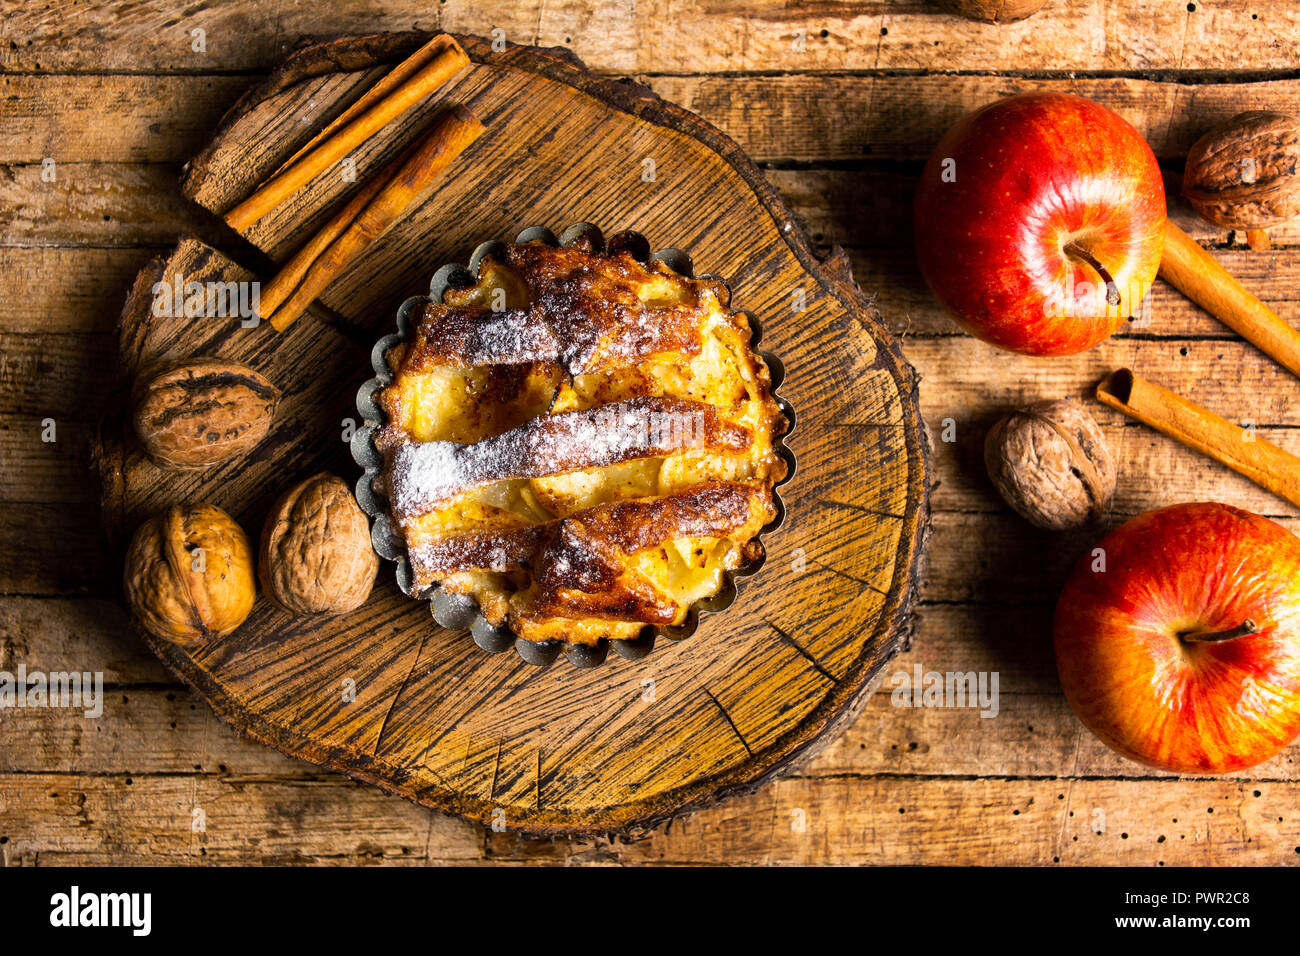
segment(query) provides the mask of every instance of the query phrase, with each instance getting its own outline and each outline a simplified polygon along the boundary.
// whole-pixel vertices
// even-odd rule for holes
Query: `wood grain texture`
[[[1193,4],[1144,0],[1055,0],[1027,21],[994,27],[947,14],[929,0],[882,0],[852,5],[836,0],[755,0],[736,4],[705,0],[596,0],[526,0],[516,3],[451,0],[433,6],[423,0],[388,0],[380,6],[268,4],[245,0],[178,10],[165,0],[135,0],[86,9],[72,0],[37,5],[15,4],[0,23],[0,69],[31,72],[193,72],[268,69],[282,58],[297,36],[416,30],[491,35],[495,28],[511,43],[569,46],[597,72],[693,72],[963,69],[968,71],[1067,70],[1189,71],[1282,70],[1294,68],[1294,33],[1300,25],[1300,1],[1274,0],[1266,4],[1225,0],[1198,0]],[[200,50],[194,30],[204,31]]]
[[[5,119],[0,132],[0,320],[6,368],[0,399],[7,437],[0,494],[9,502],[59,502],[0,523],[0,591],[56,597],[0,596],[0,668],[97,669],[129,699],[81,728],[63,712],[21,715],[0,712],[0,738],[16,772],[0,777],[0,864],[245,862],[401,864],[463,860],[509,865],[736,862],[1131,864],[1300,863],[1300,819],[1292,779],[1297,747],[1241,781],[1183,781],[1153,776],[1102,751],[1063,708],[1044,641],[1063,568],[1090,540],[1057,541],[1060,559],[1017,569],[1016,586],[999,586],[998,565],[1052,552],[1051,538],[1032,539],[989,487],[977,455],[984,425],[997,408],[1089,383],[1102,358],[1086,354],[1038,391],[1022,376],[1034,366],[989,362],[990,350],[959,333],[930,296],[913,264],[907,209],[920,158],[957,107],[1015,89],[1072,86],[1117,108],[1153,139],[1167,169],[1176,175],[1183,139],[1215,109],[1233,102],[1286,106],[1295,85],[1294,72],[1295,4],[1198,0],[1197,5],[1055,0],[1022,31],[964,23],[919,0],[862,4],[764,5],[748,33],[734,29],[747,5],[637,4],[639,12],[669,12],[674,47],[661,62],[607,3],[379,0],[364,7],[235,2],[176,13],[169,4],[123,0],[92,7],[5,4],[0,26]],[[92,431],[87,402],[112,386],[100,369],[121,300],[140,265],[189,233],[241,259],[246,253],[194,206],[174,200],[176,167],[198,148],[226,109],[303,34],[442,26],[482,33],[500,25],[512,41],[570,44],[597,70],[631,74],[728,132],[771,167],[766,174],[821,248],[841,244],[909,356],[924,347],[922,407],[932,430],[956,415],[957,442],[934,442],[933,556],[914,637],[858,720],[791,780],[697,813],[637,843],[580,840],[532,841],[465,828],[466,842],[445,850],[446,818],[241,740],[175,681],[129,627],[108,574],[90,592],[70,568],[94,555],[95,493],[80,452],[25,440],[39,434],[40,406],[54,405],[79,446]],[[1158,282],[1152,328],[1128,340],[1141,369],[1194,397],[1227,375],[1241,376],[1245,410],[1259,368],[1232,334]],[[1103,420],[1123,465],[1114,518],[1178,500],[1219,499],[1261,512],[1286,505],[1159,435]],[[1275,235],[1287,248],[1259,256],[1173,202],[1172,213],[1284,318],[1300,319],[1300,236],[1292,226]],[[999,670],[1003,693],[999,717],[985,721],[964,710],[891,707],[889,678],[917,663],[938,670]],[[1286,382],[1254,388],[1271,413],[1260,434],[1299,452]],[[209,842],[185,840],[195,793],[222,801]],[[769,66],[743,47],[781,29],[789,42],[805,28],[805,54],[782,46]],[[41,361],[49,332],[69,337],[39,391],[17,373]],[[791,811],[824,791],[804,835],[790,832]],[[1097,808],[1122,825],[1097,838],[1085,828]],[[208,27],[208,54],[193,53],[189,27]],[[57,159],[58,182],[41,182],[39,161]],[[184,761],[190,747],[201,755],[201,771]],[[970,372],[987,365],[982,388]]]
[[[469,861],[483,857],[480,828],[392,800],[376,790],[337,778],[266,779],[257,775],[214,777],[190,774],[127,776],[28,774],[0,774],[0,834],[22,829],[22,841],[0,842],[0,865],[175,865],[259,863],[264,865],[361,864],[372,862],[431,863]],[[148,826],[133,826],[133,819],[149,819]]]
[[[0,247],[0,321],[7,332],[20,334],[54,332],[78,335],[113,332],[118,314],[104,302],[124,299],[139,269],[151,258],[167,250],[151,247],[80,247],[70,246]],[[926,287],[910,247],[859,248],[847,249],[855,277],[863,287],[874,289],[882,318],[896,335],[909,337],[959,337],[963,332],[941,308]],[[1214,249],[1218,260],[1280,315],[1300,320],[1300,248],[1288,247],[1259,252],[1236,248]],[[1151,290],[1151,325],[1138,330],[1120,329],[1119,337],[1232,340],[1235,334],[1172,288],[1159,282]],[[9,341],[16,350],[37,341],[16,336]]]
[[[526,839],[512,833],[494,833],[396,800],[336,777],[298,779],[168,774],[134,775],[0,774],[0,833],[23,833],[0,844],[0,862],[9,865],[143,864],[419,864],[480,861],[523,864],[852,864],[867,861],[905,861],[915,864],[1063,864],[1175,866],[1292,864],[1299,830],[1290,783],[1233,780],[969,779],[893,775],[786,779],[634,841]]]
[[[1050,658],[1050,608],[984,610],[985,618],[960,622],[983,632],[999,623],[1035,624],[1043,638],[1023,662],[1012,662],[1000,652],[978,655],[932,626],[917,633],[932,639],[931,645],[892,662],[879,692],[872,695],[858,720],[797,771],[803,777],[863,776],[885,774],[949,777],[985,776],[1070,778],[1135,776],[1129,764],[1080,725],[1055,684],[1054,670],[1036,680],[1040,658]],[[129,775],[202,773],[215,776],[318,777],[318,769],[238,736],[230,728],[215,725],[205,707],[179,687],[128,687],[106,691],[102,722],[90,723],[75,709],[16,711],[7,718],[13,745],[0,755],[0,773],[25,771],[33,767],[60,774],[99,773]],[[916,708],[914,716],[893,702],[891,691],[919,665],[925,670],[977,671],[990,668],[1000,673],[999,707],[985,718],[974,708]],[[1251,770],[1253,781],[1300,782],[1300,764],[1295,753],[1285,753]],[[1177,775],[1144,769],[1139,775],[1163,780]],[[921,611],[924,616],[941,614],[939,606]]]
[[[0,668],[12,672],[23,662],[32,670],[54,671],[93,666],[108,685],[146,685],[162,686],[174,683],[159,660],[130,631],[129,619],[122,603],[117,598],[55,599],[0,596]]]
[[[1136,127],[1162,160],[1179,165],[1193,141],[1216,124],[1246,109],[1300,112],[1300,79],[1285,77],[1247,82],[1186,82],[1182,80],[1090,76],[1042,78],[978,74],[803,73],[772,75],[649,74],[637,74],[636,79],[665,99],[694,112],[729,135],[758,163],[843,163],[888,160],[924,160],[945,130],[966,112],[1004,96],[1031,90],[1072,92],[1108,105]],[[203,147],[223,113],[259,81],[251,77],[214,74],[180,75],[18,75],[0,76],[0,90],[6,98],[6,123],[0,130],[0,154],[10,164],[43,162],[181,163]],[[113,113],[112,128],[98,121],[106,109]]]
[[[789,374],[780,391],[794,404],[802,426],[791,446],[799,460],[783,528],[767,536],[768,563],[729,612],[706,618],[695,636],[639,662],[612,661],[594,670],[539,671],[509,655],[494,657],[432,624],[427,607],[402,597],[387,572],[365,609],[325,622],[293,620],[263,603],[235,635],[188,652],[149,636],[150,645],[227,720],[253,738],[467,819],[543,834],[640,829],[786,771],[828,732],[846,723],[901,642],[915,587],[926,511],[924,447],[912,373],[851,279],[844,256],[819,264],[779,199],[729,139],[641,88],[596,79],[567,59],[521,47],[495,54],[484,41],[466,38],[474,66],[393,130],[385,130],[355,156],[362,178],[442,103],[462,102],[487,122],[491,133],[467,151],[431,199],[375,243],[323,298],[342,323],[298,322],[284,334],[240,329],[236,318],[199,323],[153,316],[151,288],[162,276],[202,282],[250,278],[210,248],[192,240],[140,274],[122,320],[120,345],[127,379],[149,361],[186,352],[240,360],[265,374],[287,393],[267,448],[199,475],[162,476],[113,424],[101,455],[105,511],[113,540],[172,501],[209,499],[255,529],[288,476],[310,473],[341,450],[339,397],[348,400],[364,377],[369,344],[391,328],[394,304],[419,289],[439,262],[463,257],[483,238],[508,237],[530,221],[560,228],[579,219],[643,231],[655,245],[688,248],[702,268],[728,276],[735,301],[761,318],[764,346],[782,358]],[[215,140],[188,168],[183,189],[201,204],[221,214],[381,71],[421,40],[401,35],[342,41],[306,49],[227,115]],[[269,254],[282,257],[350,187],[330,169],[246,234]],[[829,423],[853,425],[868,433],[847,443]],[[844,574],[798,576],[805,561]],[[657,176],[643,181],[641,156],[655,157]],[[355,702],[343,699],[348,680],[359,689]],[[798,288],[808,307],[791,307]]]
[[[1105,104],[1135,126],[1161,160],[1180,161],[1192,143],[1211,127],[1246,109],[1300,112],[1300,82],[1289,78],[1246,83],[1202,83],[1106,77],[1031,78],[981,75],[935,75],[813,74],[786,76],[653,76],[647,83],[667,99],[700,113],[729,134],[757,161],[848,162],[871,160],[925,160],[945,131],[967,112],[1007,96],[1029,91],[1071,92]]]
[[[97,247],[169,245],[177,234],[192,235],[220,248],[230,245],[232,235],[211,215],[170,195],[175,193],[175,170],[168,166],[113,163],[59,164],[59,178],[53,183],[42,182],[40,165],[24,164],[0,168],[0,221],[9,247],[57,247],[75,245]],[[832,244],[854,249],[911,250],[911,196],[921,165],[867,164],[851,170],[820,168],[767,169],[765,175],[819,249]],[[1199,241],[1211,246],[1241,248],[1245,237],[1199,219],[1178,196],[1179,177],[1169,174],[1166,193],[1172,220]],[[1279,249],[1300,245],[1300,224],[1290,222],[1269,231]]]
[[[1019,604],[921,603],[911,649],[891,662],[880,691],[870,698],[859,719],[798,771],[804,777],[912,774],[931,776],[1169,778],[1174,775],[1132,766],[1101,744],[1076,721],[1058,690],[1050,646],[1051,602]],[[62,671],[92,660],[102,667],[106,687],[103,719],[89,724],[75,710],[16,710],[5,716],[10,742],[0,761],[2,771],[132,775],[193,772],[217,775],[312,776],[315,768],[238,737],[231,729],[217,725],[209,712],[179,685],[171,685],[160,661],[127,634],[127,616],[113,601],[0,599],[0,668],[12,672],[20,662],[35,670]],[[998,672],[1001,694],[995,716],[981,717],[975,708],[897,707],[892,691],[919,665],[923,671]],[[1291,748],[1249,774],[1255,781],[1290,781],[1300,776],[1300,750]],[[940,528],[939,544],[951,543]]]
[[[903,860],[916,865],[988,864],[1143,865],[1294,865],[1298,824],[1291,784],[1228,780],[1163,780],[1157,787],[1145,780],[939,779],[911,776],[785,779],[735,804],[731,813],[704,813],[638,843],[612,848],[524,841],[512,834],[489,834],[489,858],[553,863],[613,860],[623,864],[722,863],[733,865],[814,864],[847,865],[864,861]]]

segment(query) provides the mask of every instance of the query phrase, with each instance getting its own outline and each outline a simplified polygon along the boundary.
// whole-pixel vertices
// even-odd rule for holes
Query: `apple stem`
[[[1253,619],[1246,619],[1238,627],[1219,632],[1190,631],[1179,633],[1179,638],[1184,641],[1196,643],[1217,643],[1259,632],[1259,627]]]
[[[1071,241],[1065,245],[1064,252],[1085,262],[1104,280],[1107,291],[1107,303],[1111,306],[1116,306],[1120,304],[1121,298],[1117,285],[1108,271],[1093,255],[1075,241]]]

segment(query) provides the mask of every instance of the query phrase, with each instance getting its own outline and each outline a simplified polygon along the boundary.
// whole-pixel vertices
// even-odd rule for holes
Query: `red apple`
[[[1272,520],[1220,503],[1179,504],[1139,515],[1111,533],[1077,564],[1057,604],[1054,629],[1057,667],[1067,699],[1084,724],[1118,753],[1151,766],[1180,773],[1225,773],[1247,768],[1274,756],[1300,733],[1300,539]]]
[[[1085,351],[1113,333],[1121,321],[1134,317],[1160,266],[1166,208],[1162,177],[1154,155],[1142,136],[1118,114],[1090,100],[1063,93],[1032,93],[1008,97],[967,115],[946,133],[925,166],[915,199],[914,226],[920,269],[939,300],[968,332],[1001,348],[1036,355],[1061,355]]]

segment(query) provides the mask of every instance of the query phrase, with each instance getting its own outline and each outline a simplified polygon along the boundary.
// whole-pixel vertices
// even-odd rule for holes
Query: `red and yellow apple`
[[[1001,348],[1033,355],[1065,355],[1087,350],[1113,333],[1121,321],[1134,317],[1157,272],[1162,251],[1166,204],[1161,172],[1149,146],[1133,126],[1108,108],[1079,96],[1060,93],[1031,93],[1008,97],[968,114],[944,135],[924,168],[914,204],[915,241],[921,272],[942,304],[968,332]]]
[[[1057,668],[1067,699],[1082,722],[1105,743],[1123,755],[1153,767],[1181,773],[1226,773],[1249,767],[1274,756],[1300,733],[1300,539],[1272,520],[1223,504],[1190,502],[1140,514],[1111,533],[1074,568],[1057,605],[1054,628]]]

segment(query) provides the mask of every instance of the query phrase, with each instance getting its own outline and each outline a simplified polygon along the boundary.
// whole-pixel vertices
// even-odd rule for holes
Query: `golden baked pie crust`
[[[579,644],[636,637],[647,626],[682,624],[692,604],[722,590],[725,574],[762,554],[756,535],[776,517],[773,488],[786,474],[786,464],[774,444],[786,426],[763,360],[751,349],[748,317],[727,307],[727,288],[714,280],[686,278],[657,262],[644,265],[627,253],[599,254],[585,241],[560,249],[540,242],[511,245],[482,261],[477,282],[414,311],[412,335],[386,353],[394,379],[374,396],[388,423],[375,431],[374,444],[384,461],[379,481],[406,547],[416,594],[439,584],[445,592],[473,596],[487,620],[533,642],[556,640]]]

